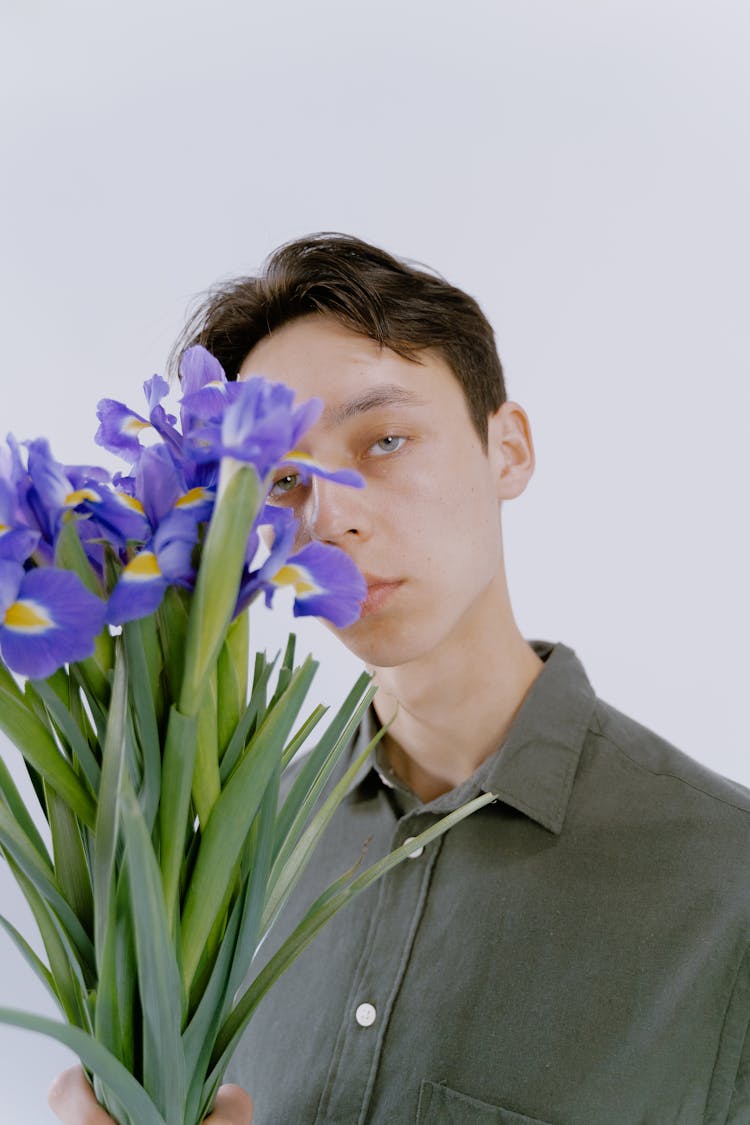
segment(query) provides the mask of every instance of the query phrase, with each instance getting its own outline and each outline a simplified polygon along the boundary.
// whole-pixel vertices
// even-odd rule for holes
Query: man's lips
[[[361,616],[365,616],[380,608],[387,600],[403,583],[403,579],[377,578],[363,572],[367,585],[367,595],[361,604]]]

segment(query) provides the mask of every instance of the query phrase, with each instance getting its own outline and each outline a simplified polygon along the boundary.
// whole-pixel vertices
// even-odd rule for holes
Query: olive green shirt
[[[483,790],[498,798],[396,868],[348,906],[325,928],[265,998],[244,1037],[229,1073],[255,1098],[255,1125],[430,1125],[476,1123],[480,1125],[737,1125],[750,1123],[750,957],[750,792],[719,777],[596,697],[576,654],[564,645],[533,642],[545,665],[523,702],[502,745],[467,782],[426,805],[399,785],[383,764],[368,767],[339,809],[286,912],[261,952],[264,961],[323,889],[352,865],[368,840],[368,864]],[[372,715],[360,731],[360,741],[369,737]]]

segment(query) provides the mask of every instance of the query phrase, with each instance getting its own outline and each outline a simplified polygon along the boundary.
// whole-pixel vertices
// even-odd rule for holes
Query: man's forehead
[[[362,414],[378,409],[392,407],[419,407],[428,405],[427,400],[409,388],[395,383],[386,383],[366,388],[340,402],[330,402],[324,409],[319,422],[326,429],[334,428]]]
[[[300,400],[318,396],[326,406],[319,423],[326,429],[342,424],[359,415],[381,408],[401,408],[427,406],[434,393],[434,365],[444,366],[441,356],[432,354],[430,349],[421,349],[419,357],[408,359],[362,334],[353,332],[331,318],[317,315],[293,320],[260,340],[247,355],[240,369],[239,378],[259,376],[288,385]]]

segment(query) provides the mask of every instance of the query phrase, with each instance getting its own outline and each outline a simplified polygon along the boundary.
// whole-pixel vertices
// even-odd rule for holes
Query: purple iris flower
[[[287,560],[292,550],[298,524],[290,509],[279,508],[266,504],[257,519],[248,542],[246,557],[248,568],[241,583],[235,610],[235,617],[245,610],[260,592],[265,592],[267,605],[270,606],[275,588],[271,581],[272,577]],[[273,542],[267,559],[260,567],[254,570],[250,568],[259,543],[258,527],[270,527],[273,533]]]
[[[106,614],[108,623],[119,624],[146,616],[158,609],[168,585],[178,585],[191,588],[195,579],[192,557],[197,535],[197,523],[192,513],[173,509],[161,522],[150,540],[123,569],[109,599]]]
[[[96,443],[132,463],[139,458],[144,448],[140,441],[140,434],[152,427],[162,438],[179,451],[181,447],[181,437],[174,425],[176,417],[166,412],[161,404],[162,400],[169,393],[169,385],[160,375],[155,375],[144,383],[144,391],[148,408],[148,419],[116,400],[106,398],[99,401],[97,412],[100,424],[95,436]]]
[[[247,573],[241,586],[236,612],[240,613],[262,592],[269,608],[278,589],[291,585],[295,593],[293,612],[295,616],[309,615],[323,617],[339,627],[345,627],[359,618],[362,602],[367,594],[366,582],[357,567],[344,551],[333,546],[316,542],[308,544],[295,554],[291,554],[298,525],[290,510],[266,505],[258,521],[261,526],[270,524],[274,533],[274,540],[268,557],[261,567]]]
[[[84,659],[94,653],[94,640],[104,626],[105,605],[99,598],[89,592],[78,577],[72,572],[51,567],[26,571],[19,563],[0,559],[0,650],[7,666],[18,674],[35,678],[47,677],[65,663]]]
[[[7,479],[0,476],[0,558],[23,563],[28,559],[36,547],[41,533],[25,524],[19,514],[16,490]]]
[[[200,461],[216,461],[226,457],[252,463],[262,479],[277,464],[294,445],[294,433],[301,428],[296,424],[293,408],[293,392],[282,384],[272,384],[258,378],[234,384],[232,393],[226,396],[224,409],[220,417],[209,418],[202,426],[196,426],[187,437],[191,456]],[[193,403],[205,390],[192,397]],[[310,403],[303,409],[308,416]]]
[[[202,346],[197,345],[185,350],[180,365],[180,381],[183,392],[180,402],[182,431],[185,435],[207,423],[219,423],[229,401],[236,397],[239,383],[229,382],[220,363]]]
[[[54,558],[54,545],[63,521],[75,513],[79,535],[85,551],[97,571],[101,572],[103,557],[102,541],[108,542],[117,550],[122,551],[129,540],[142,540],[150,535],[150,528],[140,505],[118,495],[112,487],[107,471],[93,466],[64,466],[55,460],[45,439],[37,439],[28,443],[28,467],[18,489],[18,494],[29,521],[39,529],[41,536],[35,555],[37,561],[50,565]]]
[[[295,591],[293,612],[296,617],[308,615],[326,618],[338,627],[344,627],[359,619],[362,601],[367,597],[367,585],[358,568],[345,552],[334,546],[314,541],[289,558],[271,580],[275,588],[292,585]]]
[[[224,457],[251,463],[263,480],[273,468],[282,463],[298,470],[304,479],[315,474],[348,486],[361,487],[363,483],[359,474],[348,469],[328,471],[307,455],[296,449],[299,439],[318,418],[322,409],[322,401],[314,398],[295,408],[293,392],[283,384],[273,384],[259,377],[242,382],[227,384],[220,401],[224,408],[219,417],[217,398],[205,399],[204,425],[194,427],[187,440],[191,456],[197,461],[217,462]],[[194,404],[209,388],[205,386],[190,396]]]

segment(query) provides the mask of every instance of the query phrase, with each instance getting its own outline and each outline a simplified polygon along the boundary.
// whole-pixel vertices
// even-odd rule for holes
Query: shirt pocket
[[[550,1125],[538,1118],[532,1118],[505,1108],[480,1101],[451,1089],[445,1085],[434,1083],[426,1080],[421,1083],[416,1125]]]

